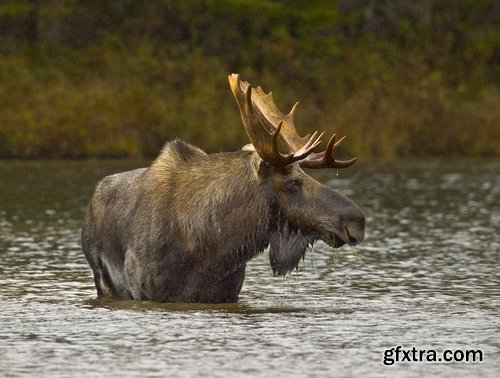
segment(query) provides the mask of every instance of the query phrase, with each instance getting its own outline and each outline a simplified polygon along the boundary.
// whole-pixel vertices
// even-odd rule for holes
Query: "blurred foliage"
[[[153,0],[145,2],[133,0],[12,0],[0,2],[0,158],[62,157],[134,157],[155,155],[166,140],[177,137],[210,151],[238,149],[247,142],[236,105],[227,84],[227,74],[239,72],[243,79],[273,91],[279,107],[286,113],[297,99],[301,101],[296,123],[303,134],[317,129],[349,135],[342,154],[385,159],[436,156],[498,156],[500,152],[500,3],[495,0],[400,0],[321,0],[310,2],[295,0]]]

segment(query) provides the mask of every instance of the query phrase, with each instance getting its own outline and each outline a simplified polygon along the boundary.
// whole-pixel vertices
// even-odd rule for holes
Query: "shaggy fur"
[[[308,245],[320,238],[336,246],[351,241],[342,239],[344,229],[348,224],[351,230],[350,237],[361,239],[364,226],[364,218],[358,207],[346,198],[321,185],[305,174],[296,164],[281,170],[271,167],[253,151],[241,151],[232,153],[208,154],[179,140],[168,142],[159,156],[150,167],[108,176],[98,183],[87,210],[82,231],[82,244],[85,255],[93,271],[98,294],[128,299],[144,299],[163,302],[236,302],[243,283],[246,262],[270,245],[270,260],[274,273],[284,275],[296,268]]]

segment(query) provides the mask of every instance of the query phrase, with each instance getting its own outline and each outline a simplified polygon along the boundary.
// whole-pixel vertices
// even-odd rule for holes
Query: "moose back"
[[[302,168],[346,168],[356,160],[339,161],[334,158],[333,151],[343,139],[337,141],[334,134],[324,152],[314,152],[324,134],[299,137],[293,122],[294,107],[288,115],[282,114],[276,106],[271,93],[265,94],[260,87],[253,88],[234,74],[229,76],[230,86],[239,107],[244,127],[251,143],[238,152],[210,154],[179,140],[168,142],[150,167],[108,176],[99,182],[91,199],[85,217],[82,232],[82,248],[93,272],[98,295],[128,299],[170,302],[236,302],[242,287],[247,262],[268,247],[271,267],[275,274],[285,275],[297,267],[307,247],[319,239],[336,248],[346,244],[355,245],[363,240],[365,220],[361,209],[349,199],[321,184],[305,173]],[[286,148],[286,153],[279,152],[278,137]]]

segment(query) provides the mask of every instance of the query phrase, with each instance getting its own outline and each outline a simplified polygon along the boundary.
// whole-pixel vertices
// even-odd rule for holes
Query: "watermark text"
[[[484,361],[484,354],[482,350],[478,349],[470,349],[466,350],[458,349],[447,349],[441,352],[433,349],[421,349],[414,347],[408,348],[404,348],[401,346],[397,346],[384,351],[383,358],[383,364],[388,365],[392,365],[396,363],[421,362],[436,363],[479,363]]]

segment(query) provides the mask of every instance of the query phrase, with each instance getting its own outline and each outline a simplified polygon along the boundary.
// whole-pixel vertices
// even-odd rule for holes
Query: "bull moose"
[[[82,232],[82,248],[93,272],[98,295],[128,299],[167,302],[237,302],[243,284],[246,263],[269,246],[270,263],[274,274],[283,276],[296,269],[307,247],[319,239],[336,248],[345,244],[356,245],[364,238],[365,219],[362,211],[354,202],[318,182],[304,172],[302,168],[345,168],[353,164],[357,158],[344,161],[334,159],[333,152],[344,138],[337,141],[334,134],[324,152],[314,152],[324,133],[300,137],[294,125],[295,105],[288,115],[281,113],[275,104],[271,93],[267,94],[259,87],[255,88],[232,73],[229,77],[230,86],[239,107],[244,127],[251,143],[238,152],[208,154],[198,148],[178,140],[169,141],[149,167],[107,176],[99,182],[91,199],[85,217]],[[286,149],[287,153],[279,152],[278,138]]]

